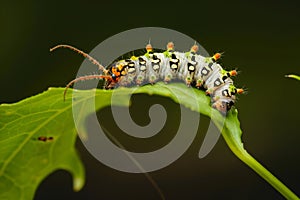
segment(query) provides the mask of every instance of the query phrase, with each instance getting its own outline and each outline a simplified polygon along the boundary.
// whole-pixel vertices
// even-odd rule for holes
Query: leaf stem
[[[236,140],[234,136],[232,136],[230,131],[223,131],[222,134],[227,144],[234,154],[241,160],[251,168],[263,178],[270,184],[287,199],[291,199],[294,200],[299,199],[296,195],[279,180],[272,174],[254,158],[244,149],[243,145]]]

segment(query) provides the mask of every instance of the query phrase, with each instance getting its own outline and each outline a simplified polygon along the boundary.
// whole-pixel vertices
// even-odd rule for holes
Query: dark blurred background
[[[226,69],[238,68],[242,73],[235,79],[236,85],[242,86],[248,89],[248,94],[240,97],[237,103],[245,148],[259,161],[296,193],[300,196],[299,115],[300,82],[283,77],[289,73],[300,73],[299,63],[300,29],[299,1],[286,1],[279,3],[272,1],[200,1],[196,2],[184,1],[179,2],[169,1],[156,3],[148,1],[119,3],[112,1],[40,1],[32,0],[16,2],[1,1],[0,12],[1,29],[0,34],[0,92],[0,103],[12,103],[45,91],[48,87],[63,86],[75,77],[83,58],[75,53],[65,50],[49,54],[49,48],[60,43],[72,44],[88,52],[92,50],[98,43],[119,32],[134,28],[148,26],[163,27],[179,31],[197,40],[211,54],[218,51],[225,52],[222,62]],[[165,168],[150,174],[160,187],[167,199],[283,199],[283,197],[253,171],[234,156],[222,138],[205,159],[198,159],[198,152],[204,136],[208,120],[204,119],[194,142],[187,152],[177,161]],[[78,140],[77,147],[86,168],[87,180],[85,187],[79,192],[72,192],[72,176],[64,171],[57,171],[43,181],[36,193],[35,199],[160,199],[157,193],[143,174],[130,174],[117,171],[103,165],[93,158]],[[176,110],[177,106],[172,101],[156,97],[151,97],[172,107]],[[143,94],[134,101],[138,109],[142,108],[138,103],[149,97]],[[109,117],[109,110],[104,110],[104,116]],[[108,123],[103,119],[108,127],[113,125]],[[148,110],[141,111],[146,115]],[[158,143],[152,140],[153,145]]]

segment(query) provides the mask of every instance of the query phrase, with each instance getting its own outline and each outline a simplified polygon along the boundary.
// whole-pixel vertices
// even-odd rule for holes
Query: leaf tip
[[[76,192],[80,191],[83,187],[84,185],[84,179],[82,178],[76,177],[78,178],[74,178],[73,185],[73,190]]]
[[[285,75],[285,77],[289,78],[293,78],[297,80],[300,80],[300,76],[292,74],[288,74],[290,75]]]

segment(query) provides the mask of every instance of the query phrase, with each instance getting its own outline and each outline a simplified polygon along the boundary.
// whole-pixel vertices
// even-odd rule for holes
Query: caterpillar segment
[[[163,81],[167,83],[174,81],[182,81],[189,87],[203,88],[206,90],[206,94],[211,97],[211,103],[212,107],[218,110],[223,114],[226,114],[234,104],[236,100],[236,94],[241,94],[245,91],[242,89],[237,89],[233,84],[232,77],[238,75],[236,70],[227,71],[223,69],[221,65],[216,62],[221,58],[221,53],[217,53],[210,57],[204,57],[198,54],[197,55],[198,47],[195,43],[188,52],[179,52],[175,51],[175,47],[173,42],[169,42],[165,51],[161,53],[154,52],[151,44],[146,44],[146,53],[143,55],[138,57],[132,56],[131,58],[118,61],[105,68],[100,63],[90,56],[82,51],[68,45],[59,45],[51,49],[50,52],[61,47],[73,50],[87,58],[93,63],[97,65],[104,74],[79,77],[71,81],[66,88],[65,93],[70,86],[76,82],[93,79],[105,79],[105,89],[111,89],[120,86],[128,87],[129,86],[140,85],[149,83],[154,84],[159,81]]]

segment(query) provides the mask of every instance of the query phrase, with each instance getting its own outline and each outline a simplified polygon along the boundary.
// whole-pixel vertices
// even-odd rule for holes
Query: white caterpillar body
[[[163,81],[167,83],[173,81],[183,81],[189,86],[194,86],[198,88],[203,87],[211,97],[212,101],[212,106],[225,114],[231,107],[235,103],[236,97],[235,98],[236,93],[242,93],[242,89],[236,89],[233,84],[233,80],[229,77],[236,75],[236,71],[225,71],[221,66],[221,65],[215,62],[220,56],[220,54],[216,54],[212,57],[206,57],[196,54],[197,46],[193,46],[190,51],[185,53],[181,52],[175,52],[173,49],[173,43],[168,43],[168,50],[162,53],[153,53],[151,45],[147,47],[147,53],[142,56],[119,61],[109,67],[110,74],[120,78],[115,82],[109,82],[105,85],[107,89],[118,85],[125,86],[138,85],[150,83],[153,84],[159,81]]]
[[[104,74],[96,75],[91,75],[79,77],[71,81],[67,86],[64,95],[65,95],[68,88],[77,81],[96,79],[105,79],[105,89],[111,89],[118,86],[125,86],[140,85],[149,83],[153,84],[159,81],[163,81],[166,83],[173,81],[181,81],[189,86],[206,89],[206,93],[211,96],[212,107],[215,108],[224,114],[234,105],[237,93],[243,93],[243,89],[238,89],[233,85],[233,81],[230,77],[234,76],[238,73],[235,70],[229,71],[224,70],[216,61],[220,58],[221,54],[217,53],[211,57],[206,57],[196,54],[198,50],[198,46],[194,45],[189,52],[180,52],[174,51],[174,44],[170,41],[167,46],[167,50],[161,53],[155,52],[149,43],[146,47],[147,53],[138,57],[133,56],[130,59],[120,60],[114,63],[107,68],[103,67],[99,62],[86,53],[76,48],[69,45],[58,45],[49,50],[52,51],[58,48],[68,48],[82,55],[88,59],[94,64],[97,65]]]

